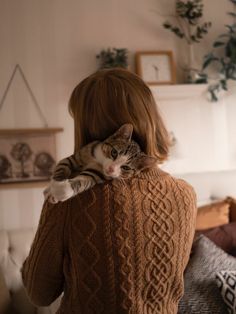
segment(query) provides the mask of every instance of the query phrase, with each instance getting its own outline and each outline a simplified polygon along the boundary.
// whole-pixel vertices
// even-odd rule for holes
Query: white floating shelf
[[[164,100],[173,99],[177,100],[178,99],[190,99],[194,97],[194,98],[205,95],[205,97],[207,92],[208,86],[208,84],[182,84],[178,85],[161,85],[149,86],[156,100]]]

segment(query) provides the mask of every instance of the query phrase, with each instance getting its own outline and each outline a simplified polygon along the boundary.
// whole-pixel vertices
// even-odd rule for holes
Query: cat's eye
[[[132,169],[128,166],[126,165],[122,165],[124,166],[121,166],[121,169],[128,171]]]
[[[112,158],[115,159],[117,158],[118,154],[117,150],[113,148],[112,147],[111,154]]]

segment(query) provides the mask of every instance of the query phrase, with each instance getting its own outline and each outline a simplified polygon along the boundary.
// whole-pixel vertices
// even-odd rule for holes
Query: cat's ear
[[[113,134],[113,136],[111,137],[116,138],[121,138],[125,140],[130,141],[132,136],[133,130],[133,125],[128,123],[123,125]]]
[[[150,156],[149,156],[145,154],[141,154],[136,162],[136,168],[141,171],[141,170],[154,167],[157,163],[157,158]]]

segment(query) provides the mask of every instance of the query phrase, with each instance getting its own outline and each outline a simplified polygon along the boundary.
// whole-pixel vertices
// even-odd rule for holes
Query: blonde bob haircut
[[[101,70],[87,77],[77,85],[73,91],[69,101],[69,111],[74,119],[75,143],[75,151],[77,151],[83,146],[93,141],[98,140],[102,141],[117,130],[120,126],[126,123],[130,123],[134,126],[133,138],[140,146],[143,151],[148,155],[157,157],[160,163],[166,159],[168,155],[169,145],[169,138],[167,130],[159,113],[155,102],[149,87],[144,83],[142,79],[130,71],[118,68]]]

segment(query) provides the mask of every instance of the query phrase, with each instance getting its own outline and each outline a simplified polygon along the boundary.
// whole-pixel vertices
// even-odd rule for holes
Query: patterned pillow
[[[184,294],[179,304],[179,309],[178,313],[185,314],[197,314],[201,313],[220,314],[226,314],[228,313],[226,305],[223,301],[219,290],[215,282],[216,273],[226,269],[229,270],[236,270],[236,258],[229,255],[219,248],[205,236],[201,235],[194,243],[193,248],[193,252],[190,259],[184,274]]]
[[[221,271],[216,274],[217,285],[220,290],[221,294],[228,309],[229,313],[234,314],[236,314],[236,271]]]

